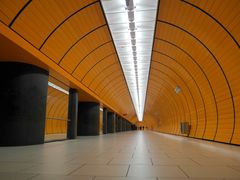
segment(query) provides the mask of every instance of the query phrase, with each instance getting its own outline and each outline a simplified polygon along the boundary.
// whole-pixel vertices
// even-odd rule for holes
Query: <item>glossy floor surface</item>
[[[76,140],[47,143],[43,145],[39,145],[19,147],[0,147],[0,179],[3,180],[15,179],[20,180],[24,179],[43,180],[93,180],[140,180],[144,179],[149,180],[183,180],[192,179],[196,180],[225,179],[240,179],[240,147],[217,143],[193,139],[144,131],[136,131],[89,137],[81,137]]]

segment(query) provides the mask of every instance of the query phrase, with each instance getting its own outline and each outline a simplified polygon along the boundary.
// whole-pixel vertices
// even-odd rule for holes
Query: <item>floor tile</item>
[[[131,162],[131,164],[142,165],[146,165],[144,164],[148,165],[152,165],[152,161],[151,158],[133,158]]]
[[[133,155],[133,158],[168,158],[168,156],[164,154],[157,154],[147,153],[149,154],[135,155],[137,154]]]
[[[25,173],[6,173],[0,172],[0,179],[3,180],[26,180],[35,176],[37,175],[35,174],[27,173],[23,174]]]
[[[157,180],[157,178],[146,178],[132,177],[95,177],[94,180]]]
[[[128,174],[128,176],[145,177],[186,177],[184,174],[178,167],[174,166],[155,166],[137,165],[131,165]]]
[[[226,179],[220,178],[158,178],[158,180],[224,180]]]
[[[76,158],[72,159],[65,163],[68,164],[86,164],[89,160],[90,159],[92,158]]]
[[[39,164],[30,168],[22,170],[21,172],[26,173],[30,173],[47,174],[55,174],[66,175],[81,167],[83,165],[75,165],[59,164]]]
[[[128,168],[128,166],[120,165],[85,165],[73,173],[73,175],[78,175],[95,176],[126,176]]]
[[[90,159],[86,161],[86,164],[97,164],[106,165],[110,162],[112,162],[110,161],[114,158],[92,158],[94,159]]]
[[[231,167],[233,169],[234,169],[240,172],[240,166],[228,166]]]
[[[61,140],[67,139],[67,134],[47,134],[49,135],[45,135],[44,140],[46,142],[52,141]]]
[[[231,166],[239,166],[240,168],[240,160],[238,159],[225,159],[226,164],[230,165]]]
[[[192,160],[199,164],[203,166],[227,166],[232,164],[234,164],[229,161],[223,160],[225,159],[217,158],[219,159],[215,158],[211,158],[210,157],[206,158],[192,158]]]
[[[197,167],[181,166],[181,167],[186,174],[190,177],[205,178],[203,177],[212,178],[239,178],[240,180],[240,172],[237,171],[227,167],[215,167],[211,166],[207,167]]]
[[[166,153],[149,153],[149,157],[154,158],[167,158],[168,156],[167,157]]]
[[[112,157],[115,158],[132,158],[133,157],[133,153],[127,153],[129,154],[123,153],[120,153],[116,154]]]
[[[197,154],[183,153],[172,153],[166,152],[167,156],[171,158],[201,158],[199,159],[204,158],[204,156],[200,154],[195,153]]]
[[[39,175],[32,178],[30,179],[33,180],[92,180],[93,178],[93,176],[71,176],[59,175],[46,174],[42,175]]]
[[[104,153],[106,154],[102,154],[97,157],[98,158],[124,158],[124,159],[128,158],[132,158],[133,157],[133,153]]]
[[[112,165],[130,165],[132,161],[132,158],[124,158],[126,159],[122,158],[114,158],[113,160],[112,158],[112,162],[111,160],[109,164]]]
[[[0,172],[20,172],[25,169],[30,168],[34,166],[34,164],[30,163],[13,162],[1,162],[0,165]]]
[[[176,165],[174,166],[181,165],[195,166],[199,166],[200,165],[190,159],[186,158],[174,158],[176,159],[172,158],[153,158],[152,161],[153,161],[153,165]]]

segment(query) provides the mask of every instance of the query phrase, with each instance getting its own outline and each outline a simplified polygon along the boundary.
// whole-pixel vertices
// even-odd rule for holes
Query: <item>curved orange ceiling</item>
[[[154,129],[161,132],[176,134],[180,135],[180,122],[188,121],[191,125],[190,137],[217,141],[235,144],[240,144],[240,85],[239,81],[240,73],[240,0],[227,1],[223,0],[202,1],[194,0],[160,0],[152,56],[145,109],[145,120]],[[12,1],[2,0],[0,4],[0,20],[7,26],[40,52],[45,55],[93,94],[101,101],[105,102],[121,114],[128,114],[128,118],[133,118],[135,113],[118,58],[103,12],[100,1],[96,0],[57,1],[37,0],[28,1],[20,0]],[[183,90],[177,95],[174,90],[177,85]]]
[[[204,139],[236,144],[240,144],[239,133],[240,128],[239,103],[239,90],[240,86],[237,80],[240,76],[239,51],[239,34],[240,30],[238,25],[240,21],[240,2],[236,0],[231,1],[225,1],[221,0],[217,1],[177,0],[161,0],[160,4],[152,58],[151,71],[150,75],[146,108],[146,112],[150,114],[159,113],[155,116],[160,122],[156,129],[162,132],[180,134],[180,122],[188,121],[191,125],[191,130],[189,136]],[[182,90],[180,94],[176,94],[174,90],[176,86],[180,86]],[[162,81],[164,84],[158,84]],[[169,93],[169,97],[165,96]]]
[[[29,43],[50,59],[81,84],[86,87],[87,91],[92,93],[97,97],[99,101],[107,105],[121,115],[125,114],[127,119],[133,118],[135,114],[126,84],[114,45],[99,1],[93,0],[61,1],[40,1],[34,0],[32,1],[23,1],[15,3],[11,1],[1,1],[0,6],[1,11],[0,16],[1,21]],[[121,92],[122,97],[112,99],[111,96],[119,92]],[[14,16],[11,12],[15,12]]]

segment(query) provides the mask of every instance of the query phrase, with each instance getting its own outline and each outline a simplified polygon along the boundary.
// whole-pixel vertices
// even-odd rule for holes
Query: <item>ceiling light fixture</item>
[[[148,79],[150,64],[152,50],[153,40],[156,18],[158,0],[114,0],[101,0],[102,5],[108,22],[109,26],[120,61],[123,71],[134,106],[139,121],[143,121],[143,116],[145,103]]]
[[[176,86],[175,89],[175,93],[178,94],[182,91],[181,90],[180,86]]]
[[[48,86],[52,86],[51,87],[60,91],[66,94],[69,94],[69,92],[55,84],[53,84],[53,83],[48,81]]]

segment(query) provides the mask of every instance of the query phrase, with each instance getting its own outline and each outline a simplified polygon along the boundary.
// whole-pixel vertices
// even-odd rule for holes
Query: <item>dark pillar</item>
[[[108,112],[107,117],[108,117],[107,120],[107,132],[110,133],[114,133],[115,131],[115,114],[112,112]]]
[[[126,119],[126,131],[129,131],[129,123]]]
[[[13,62],[1,62],[0,65],[0,133],[0,145],[3,146],[28,145],[44,143],[44,133],[45,125],[46,109],[46,105],[48,85],[48,72],[45,70],[35,66],[28,64]]]
[[[123,118],[122,123],[122,131],[126,131],[126,122]]]
[[[92,102],[79,102],[78,109],[78,119],[77,130],[77,134],[78,136],[91,135],[99,135],[99,128],[100,110],[100,106],[98,103]]]
[[[116,114],[115,116],[115,132],[119,132],[118,120],[118,116]]]
[[[126,130],[129,131],[130,129],[130,124],[127,120]]]
[[[134,126],[134,130],[138,130],[138,128],[135,124]]]
[[[107,134],[107,118],[108,112],[106,108],[104,108],[103,111],[103,134]]]
[[[131,130],[137,130],[137,126],[133,124],[131,126]]]
[[[130,121],[129,123],[129,131],[133,130],[132,127],[132,123]]]
[[[117,131],[117,132],[121,132],[121,117],[117,116],[116,117],[116,123],[117,129],[116,127]]]
[[[122,119],[123,118],[119,117],[119,132],[122,132]]]
[[[132,130],[131,129],[131,124],[128,120],[128,131]]]
[[[70,89],[69,92],[69,98],[68,113],[68,117],[67,134],[67,138],[70,139],[75,139],[77,135],[77,127],[78,111],[78,93],[76,89]]]
[[[119,128],[119,132],[122,132],[122,119],[123,118],[119,117],[119,121],[118,124]]]

